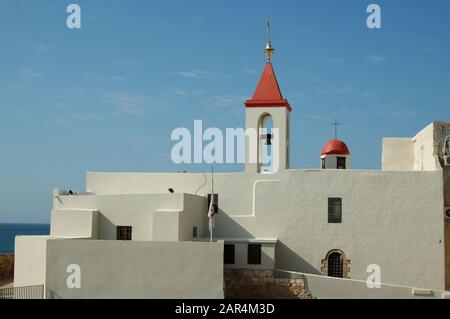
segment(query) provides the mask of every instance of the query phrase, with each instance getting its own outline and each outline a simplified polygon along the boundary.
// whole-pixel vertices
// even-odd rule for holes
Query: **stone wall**
[[[2,254],[4,255],[0,255],[0,279],[11,278],[15,277],[14,276],[14,255],[12,254]]]
[[[305,288],[303,275],[298,274],[287,276],[281,276],[274,270],[224,269],[224,287],[226,299],[311,299],[311,295]]]

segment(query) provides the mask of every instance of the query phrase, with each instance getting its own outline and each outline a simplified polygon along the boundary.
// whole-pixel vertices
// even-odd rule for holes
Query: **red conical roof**
[[[284,100],[276,78],[271,62],[267,62],[264,70],[257,87],[253,95],[252,99],[246,101],[245,103],[246,107],[287,107],[290,112],[292,109],[289,103],[285,98]]]
[[[350,152],[347,146],[343,141],[337,140],[332,140],[325,144],[325,145],[322,150],[321,155],[350,155]]]

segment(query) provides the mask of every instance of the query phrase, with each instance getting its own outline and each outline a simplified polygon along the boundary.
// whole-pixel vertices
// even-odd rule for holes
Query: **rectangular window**
[[[346,169],[346,158],[344,157],[337,157],[337,169]]]
[[[262,248],[261,244],[248,244],[248,262],[246,262],[250,265],[260,265],[261,263],[261,252]]]
[[[224,247],[224,264],[234,264],[235,262],[235,245],[231,244],[225,244]]]
[[[193,238],[197,238],[198,234],[198,229],[196,225],[194,228],[193,226]]]
[[[342,223],[342,198],[328,198],[328,223]]]
[[[214,204],[215,214],[218,214],[219,210],[219,201],[219,194],[214,194]],[[210,201],[211,203],[211,195],[213,194],[208,194],[207,207],[207,211],[209,211]]]
[[[127,241],[132,240],[132,226],[117,226],[116,229],[116,239],[119,240]]]

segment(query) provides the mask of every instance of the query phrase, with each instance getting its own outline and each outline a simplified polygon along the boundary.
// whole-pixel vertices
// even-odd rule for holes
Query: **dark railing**
[[[38,285],[36,286],[14,287],[10,288],[6,288],[0,289],[0,299],[43,299],[44,297],[44,285]]]

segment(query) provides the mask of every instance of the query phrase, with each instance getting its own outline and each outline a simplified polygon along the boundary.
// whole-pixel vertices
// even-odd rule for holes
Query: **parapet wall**
[[[126,299],[134,298],[183,299],[223,299],[223,242],[149,242],[127,241],[75,240],[65,240],[49,239],[47,243],[46,276],[46,296],[50,299],[95,299],[99,298]],[[66,280],[71,279],[78,282],[77,286],[69,287]]]

